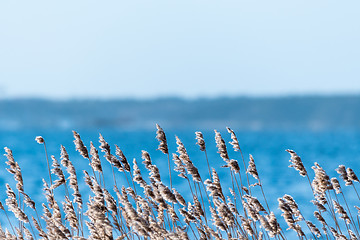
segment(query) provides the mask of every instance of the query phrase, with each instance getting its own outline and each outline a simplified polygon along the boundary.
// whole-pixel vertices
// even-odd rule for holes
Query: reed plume
[[[230,134],[231,142],[226,142],[219,132],[215,130],[215,140],[217,151],[228,169],[216,168],[218,164],[214,159],[212,169],[206,153],[207,147],[203,134],[196,131],[195,136],[197,148],[205,154],[209,172],[209,179],[203,178],[202,171],[194,165],[203,165],[200,159],[190,157],[183,142],[176,135],[176,153],[170,152],[165,131],[157,124],[156,138],[159,142],[158,150],[167,155],[170,161],[170,154],[175,165],[173,170],[168,160],[170,183],[163,182],[167,175],[161,171],[161,163],[150,157],[150,153],[143,150],[137,156],[142,158],[142,165],[134,157],[131,165],[117,144],[113,155],[110,145],[100,133],[99,138],[100,148],[104,155],[100,156],[97,148],[91,141],[89,152],[77,132],[73,131],[75,150],[84,158],[89,159],[89,165],[78,174],[75,168],[76,161],[71,161],[69,155],[64,146],[60,145],[60,162],[51,154],[52,170],[48,164],[50,182],[43,179],[45,202],[36,202],[25,190],[26,182],[21,172],[20,163],[16,162],[13,153],[9,148],[5,148],[7,171],[14,177],[15,185],[6,184],[6,207],[0,201],[0,209],[7,222],[4,229],[0,224],[0,239],[44,239],[48,240],[67,239],[83,240],[88,239],[110,240],[129,239],[249,239],[253,240],[266,239],[360,239],[359,213],[354,211],[360,211],[359,203],[355,208],[350,208],[346,194],[356,194],[359,180],[353,169],[340,165],[336,170],[343,182],[330,175],[315,161],[312,172],[308,173],[301,158],[292,150],[285,150],[291,154],[290,167],[294,168],[304,177],[314,176],[309,189],[314,197],[309,204],[298,204],[292,196],[286,194],[278,198],[278,209],[282,212],[270,209],[261,180],[262,166],[257,165],[251,154],[249,158],[249,163],[245,164],[237,137],[232,129],[226,128]],[[103,159],[110,163],[114,184],[105,183],[110,166],[101,164]],[[255,183],[244,185],[241,179],[242,174],[251,175]],[[244,164],[244,169],[232,155],[239,151]],[[39,136],[35,140],[40,144],[45,144],[44,138]],[[37,206],[42,206],[42,214],[39,218]],[[178,175],[171,178],[172,170],[176,171]],[[73,190],[72,196],[68,192],[67,185]],[[234,148],[230,152],[227,146],[229,143]],[[87,173],[91,167],[93,175]],[[313,216],[306,216],[309,212],[313,212]],[[62,184],[65,189],[65,196],[62,190]],[[13,192],[16,186],[18,194]],[[47,161],[47,151],[45,146],[45,152]],[[352,186],[346,189],[342,186]],[[270,196],[273,201],[276,196]]]

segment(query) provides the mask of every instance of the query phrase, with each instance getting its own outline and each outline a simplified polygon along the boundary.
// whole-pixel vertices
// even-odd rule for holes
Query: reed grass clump
[[[0,231],[0,239],[47,239],[51,240],[66,239],[100,239],[104,240],[119,239],[248,239],[360,239],[359,206],[350,206],[344,193],[345,187],[360,199],[357,191],[359,180],[354,171],[340,164],[336,170],[342,182],[336,176],[330,177],[322,166],[315,162],[310,173],[298,154],[292,150],[286,150],[290,155],[290,166],[299,172],[299,179],[306,176],[313,198],[306,208],[306,214],[311,208],[314,215],[306,216],[293,197],[287,194],[281,197],[271,195],[271,199],[277,198],[278,206],[270,206],[261,179],[261,169],[257,165],[252,155],[245,159],[234,131],[227,127],[231,140],[230,144],[237,155],[238,159],[230,159],[227,144],[219,132],[215,130],[215,140],[220,162],[224,161],[223,169],[216,169],[209,164],[206,145],[202,132],[195,132],[195,143],[204,154],[202,166],[207,166],[206,174],[201,175],[196,163],[192,161],[182,141],[176,136],[176,147],[169,146],[164,130],[157,124],[156,138],[160,141],[158,149],[164,154],[170,172],[161,173],[147,151],[141,151],[142,162],[136,159],[129,161],[120,147],[115,144],[113,149],[100,133],[98,148],[93,142],[89,142],[89,150],[77,132],[73,131],[75,148],[81,156],[89,161],[89,169],[76,169],[64,146],[60,146],[60,161],[52,154],[49,159],[44,138],[39,136],[35,140],[44,147],[48,171],[43,181],[44,202],[35,202],[28,193],[22,174],[20,165],[16,161],[11,150],[5,146],[7,170],[13,177],[15,183],[6,183],[5,205],[0,201],[1,220]],[[226,171],[227,179],[220,179],[218,171]],[[224,189],[223,181],[229,182],[230,190]],[[112,175],[112,182],[105,176]],[[163,182],[163,175],[169,182]],[[111,171],[107,168],[105,164],[111,166]]]

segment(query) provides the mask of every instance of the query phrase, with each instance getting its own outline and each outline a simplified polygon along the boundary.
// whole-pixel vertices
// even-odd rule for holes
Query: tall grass
[[[227,179],[220,179],[217,169],[211,168],[207,154],[207,147],[201,132],[196,132],[194,136],[196,140],[191,147],[199,147],[204,154],[204,165],[207,173],[202,176],[189,156],[185,147],[180,138],[176,137],[176,151],[171,152],[172,147],[168,147],[165,131],[157,124],[156,138],[160,141],[158,149],[166,155],[169,172],[160,173],[159,168],[153,163],[149,153],[142,150],[142,163],[147,172],[140,172],[139,160],[134,159],[130,162],[116,144],[115,149],[109,145],[101,134],[99,138],[99,149],[91,141],[88,149],[77,132],[73,131],[75,148],[89,163],[90,167],[80,172],[70,158],[64,146],[60,147],[60,162],[52,155],[49,159],[44,138],[36,136],[36,141],[44,147],[48,170],[43,179],[43,192],[46,202],[35,202],[26,192],[20,166],[16,161],[10,149],[5,148],[5,155],[7,159],[8,172],[14,176],[15,184],[6,184],[6,208],[0,201],[1,219],[6,222],[7,229],[0,228],[0,239],[182,239],[295,239],[360,239],[359,206],[350,206],[343,192],[345,186],[351,190],[360,200],[357,189],[359,180],[353,170],[341,165],[336,169],[342,182],[335,177],[330,178],[325,171],[318,163],[314,163],[311,173],[305,167],[300,157],[292,150],[287,150],[290,155],[290,166],[299,172],[299,180],[304,178],[309,184],[308,190],[312,193],[314,198],[306,208],[306,213],[310,209],[314,209],[314,216],[305,216],[293,197],[286,194],[278,199],[278,209],[271,209],[254,158],[250,155],[249,160],[245,159],[234,131],[227,127],[232,141],[228,143],[238,155],[238,160],[229,158],[228,146],[219,132],[215,130],[215,140],[218,152],[224,163],[223,167],[228,171]],[[230,191],[223,191],[222,181],[230,183]],[[111,172],[105,172],[104,164],[110,164]],[[112,175],[112,182],[105,181],[107,175]],[[185,182],[180,189],[175,189],[179,182]],[[165,175],[169,182],[163,182],[161,174]]]

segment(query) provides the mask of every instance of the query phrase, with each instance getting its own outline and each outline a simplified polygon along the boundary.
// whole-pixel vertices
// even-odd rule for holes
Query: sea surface
[[[318,162],[326,171],[330,177],[339,177],[335,170],[340,164],[353,169],[355,173],[360,174],[360,132],[356,131],[239,131],[235,130],[247,165],[249,154],[253,156],[262,182],[266,197],[272,211],[280,218],[281,213],[277,208],[277,199],[285,194],[293,195],[304,215],[312,216],[312,212],[317,209],[311,205],[312,193],[307,179],[300,176],[296,170],[288,167],[290,156],[285,150],[292,149],[300,155],[312,181],[314,174],[311,168],[314,162]],[[0,131],[0,151],[5,154],[4,147],[10,148],[13,152],[14,157],[21,167],[24,181],[24,190],[36,201],[45,201],[41,191],[43,186],[42,179],[49,180],[44,146],[37,143],[34,138],[40,135],[45,139],[48,155],[52,155],[60,161],[60,146],[64,145],[77,171],[79,182],[84,177],[83,170],[91,171],[87,161],[76,152],[73,142],[73,135],[71,130],[44,129],[40,130],[33,129],[29,130]],[[100,132],[110,145],[115,155],[115,143],[121,148],[130,163],[135,158],[143,175],[147,175],[146,169],[142,166],[141,151],[145,150],[149,152],[153,162],[159,168],[162,180],[165,184],[169,185],[167,156],[158,150],[158,142],[156,138],[156,129],[149,131],[115,130],[103,128],[94,130],[85,129],[77,131],[88,148],[91,140],[97,148],[100,145],[98,141]],[[195,129],[165,130],[170,153],[176,153],[175,135],[179,137],[184,144],[191,159],[200,172],[203,179],[209,178],[208,169],[204,152],[200,151],[195,139]],[[225,164],[217,152],[213,131],[203,131],[210,165],[217,170],[225,193],[229,194],[228,188],[232,186],[228,169],[220,167]],[[0,199],[3,204],[6,198],[5,189],[5,184],[9,183],[11,187],[16,188],[12,175],[6,171],[6,157],[0,154]],[[173,186],[187,198],[190,194],[187,183],[177,176],[173,170]],[[102,162],[104,169],[107,173],[105,181],[109,187],[113,183],[112,169],[103,157]],[[230,158],[238,160],[244,177],[244,169],[241,154],[233,151],[232,147],[229,143],[227,146]],[[347,187],[345,191],[346,197],[355,203],[359,201],[354,193],[353,188]],[[127,186],[127,182],[118,171],[116,172],[117,184]],[[227,143],[231,141],[230,136],[225,129],[217,129]],[[85,201],[89,192],[87,186],[81,182],[80,189]],[[260,191],[255,189],[253,192],[262,203],[263,201]],[[6,226],[5,218],[0,217],[0,222]],[[255,183],[254,179],[250,178],[251,183]],[[104,155],[99,150],[100,156]]]

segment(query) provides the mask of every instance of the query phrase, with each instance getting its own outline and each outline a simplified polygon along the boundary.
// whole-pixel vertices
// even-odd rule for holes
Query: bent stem
[[[45,139],[43,143],[44,146],[45,154],[47,162],[48,171],[50,183],[50,189],[52,185],[52,183],[51,172],[50,167],[48,155],[47,150]]]

